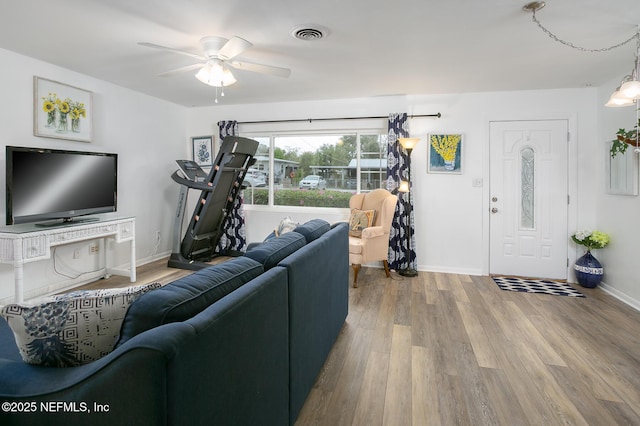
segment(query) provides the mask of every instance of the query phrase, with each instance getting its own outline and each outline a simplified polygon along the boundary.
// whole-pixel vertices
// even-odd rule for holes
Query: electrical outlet
[[[89,254],[92,255],[96,255],[99,251],[99,244],[96,242],[89,244]]]

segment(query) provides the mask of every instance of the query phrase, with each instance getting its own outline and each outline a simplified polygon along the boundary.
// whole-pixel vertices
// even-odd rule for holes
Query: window
[[[533,229],[535,225],[534,204],[535,176],[535,154],[533,148],[527,147],[521,151],[521,227],[525,229]]]
[[[293,134],[261,136],[245,135],[261,143],[255,156],[256,162],[251,168],[245,180],[250,179],[244,198],[245,204],[308,207],[348,207],[350,197],[358,191],[363,192],[386,186],[386,163],[387,135],[380,132],[343,132],[345,133]],[[260,186],[260,180],[254,180],[253,175],[258,172],[264,174],[265,186]]]

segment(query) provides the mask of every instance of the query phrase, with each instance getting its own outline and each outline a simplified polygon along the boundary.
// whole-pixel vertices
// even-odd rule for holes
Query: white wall
[[[603,287],[628,303],[640,310],[640,275],[633,265],[640,259],[640,200],[639,196],[617,195],[607,194],[605,190],[605,180],[601,179],[598,185],[593,188],[596,200],[596,219],[594,228],[611,234],[611,244],[604,249],[595,251],[594,254],[603,265],[605,272],[603,279]],[[602,86],[599,91],[598,103],[600,127],[598,141],[600,146],[613,139],[618,129],[623,128],[630,130],[637,123],[635,107],[609,108],[603,106],[611,94],[619,84],[619,79]],[[604,174],[606,154],[598,164],[598,174]]]
[[[605,194],[603,143],[620,127],[632,127],[635,117],[633,109],[606,109],[601,107],[615,83],[601,88],[507,92],[428,96],[403,96],[326,101],[241,105],[223,105],[189,109],[153,98],[80,74],[0,49],[0,84],[4,100],[0,105],[1,146],[14,145],[115,152],[119,153],[119,214],[137,217],[137,256],[139,265],[169,252],[178,187],[169,177],[175,168],[174,159],[191,157],[189,137],[217,133],[216,121],[232,119],[241,121],[360,116],[385,116],[390,112],[420,114],[443,113],[440,119],[421,118],[410,120],[411,135],[423,139],[412,154],[412,168],[414,176],[418,266],[420,270],[488,274],[488,211],[489,201],[488,123],[493,120],[567,118],[572,135],[571,185],[570,232],[575,228],[596,227],[612,234],[613,243],[598,254],[606,268],[604,288],[638,307],[640,298],[639,278],[631,266],[638,249],[639,198]],[[80,87],[94,93],[94,142],[86,143],[34,137],[32,126],[33,97],[32,80],[35,75]],[[465,133],[464,173],[458,176],[426,174],[426,136],[431,131]],[[288,215],[301,222],[318,216],[331,222],[348,218],[346,209],[309,210],[247,206],[247,240],[259,241],[275,227],[281,218]],[[33,292],[58,285],[66,280],[53,271],[53,261],[28,264],[25,273],[25,287]],[[299,129],[387,128],[385,119],[348,122],[314,122],[295,125]],[[57,249],[58,262],[71,269],[85,272],[101,265],[95,257],[71,258],[74,246]],[[0,305],[13,296],[13,275],[11,265],[0,265]],[[128,245],[114,246],[114,265],[127,265]],[[264,130],[264,125],[243,125],[240,132]],[[581,250],[571,245],[569,256],[571,262],[581,254]],[[4,223],[4,200],[0,199],[0,221]],[[472,187],[473,179],[483,179],[484,187]],[[156,231],[160,231],[163,238],[156,248]],[[4,159],[0,164],[0,179],[4,179]]]
[[[155,253],[165,254],[169,253],[173,216],[179,188],[170,179],[177,158],[185,158],[189,155],[186,132],[187,124],[187,108],[134,92],[112,84],[4,50],[0,48],[0,90],[3,100],[0,104],[0,148],[1,152],[0,179],[4,188],[5,171],[4,146],[10,145],[111,152],[119,153],[118,194],[118,215],[136,217],[136,253],[139,263],[149,261]],[[93,142],[85,143],[33,136],[33,79],[34,75],[93,91]],[[88,256],[88,243],[62,246],[56,250],[57,267],[69,273],[89,271],[101,266],[100,256]],[[25,290],[31,295],[60,285],[67,280],[53,271],[53,261],[43,261],[25,265]],[[13,298],[13,269],[11,265],[0,264],[0,304],[5,303]],[[114,245],[110,260],[110,265],[125,266],[129,263],[129,244]],[[5,196],[0,198],[0,223],[5,224]],[[72,259],[72,252],[80,247],[81,259]],[[160,231],[162,236],[161,244],[156,248],[156,231]],[[81,282],[91,275],[86,275],[74,281]]]
[[[233,120],[244,121],[336,117],[384,116],[391,112],[406,112],[412,115],[442,113],[441,119],[423,118],[412,119],[410,123],[411,136],[422,138],[412,155],[413,182],[416,191],[415,212],[418,269],[423,270],[483,274],[488,273],[488,186],[489,182],[488,155],[488,123],[492,120],[567,118],[573,134],[572,143],[577,144],[571,163],[581,165],[570,171],[574,206],[569,223],[591,222],[595,216],[591,189],[599,179],[591,172],[598,162],[596,112],[596,89],[568,89],[560,90],[508,92],[429,96],[405,96],[327,101],[218,106],[190,109],[189,114],[189,135],[196,135],[213,128],[218,120]],[[465,133],[463,175],[426,174],[427,134],[432,131]],[[247,237],[249,241],[260,241],[285,215],[291,215],[296,221],[302,215],[299,211],[282,208],[269,211],[262,208],[247,206]],[[363,123],[349,121],[307,123],[292,125],[269,125],[269,129],[280,126],[280,130],[293,128],[310,130],[333,127],[343,129],[352,125],[386,128],[386,119]],[[332,211],[323,217],[330,221],[348,218],[347,211]],[[260,125],[240,125],[240,133],[262,130]],[[472,187],[472,181],[477,178],[483,179],[484,187]],[[568,256],[575,260],[575,249]]]

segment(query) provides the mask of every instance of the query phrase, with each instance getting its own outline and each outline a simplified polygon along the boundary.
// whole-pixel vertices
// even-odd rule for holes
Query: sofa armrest
[[[80,366],[64,368],[43,367],[32,365],[19,361],[0,359],[0,398],[8,399],[37,397],[43,395],[63,393],[77,387],[88,385],[91,378],[106,369],[114,370],[117,375],[118,364],[123,363],[132,352],[142,352],[147,353],[149,357],[159,356],[163,359],[171,358],[179,348],[181,341],[195,333],[190,326],[180,323],[173,323],[147,331],[137,336],[101,359]],[[144,363],[140,367],[144,369],[149,369]]]
[[[287,425],[289,416],[288,297],[287,273],[285,269],[276,266],[226,296],[186,322],[194,327],[196,338],[189,340],[169,366],[168,374],[171,385],[168,390],[169,424],[220,425]]]
[[[98,360],[78,367],[56,368],[35,366],[19,361],[0,359],[0,402],[20,402],[33,404],[34,412],[0,412],[0,424],[40,425],[45,424],[83,425],[144,424],[165,424],[167,416],[167,364],[182,345],[182,341],[196,334],[191,326],[180,323],[172,323],[138,335],[108,355]]]
[[[294,423],[335,341],[341,330],[348,312],[349,282],[348,244],[349,240],[347,223],[342,222],[337,224],[320,238],[308,244],[283,260],[280,265],[287,269],[289,280],[289,312],[290,396],[290,424]]]

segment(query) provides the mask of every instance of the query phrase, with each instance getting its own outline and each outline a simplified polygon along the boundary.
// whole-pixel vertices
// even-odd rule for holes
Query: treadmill
[[[181,186],[175,218],[172,252],[168,262],[169,267],[182,269],[197,270],[210,266],[207,262],[218,256],[229,254],[227,253],[215,253],[216,247],[224,231],[224,226],[242,187],[243,181],[249,167],[255,163],[255,154],[259,144],[255,140],[234,136],[226,136],[208,174],[195,162],[190,160],[180,160],[176,162],[179,168],[170,177]],[[189,189],[201,190],[201,193],[183,237],[183,225]]]

